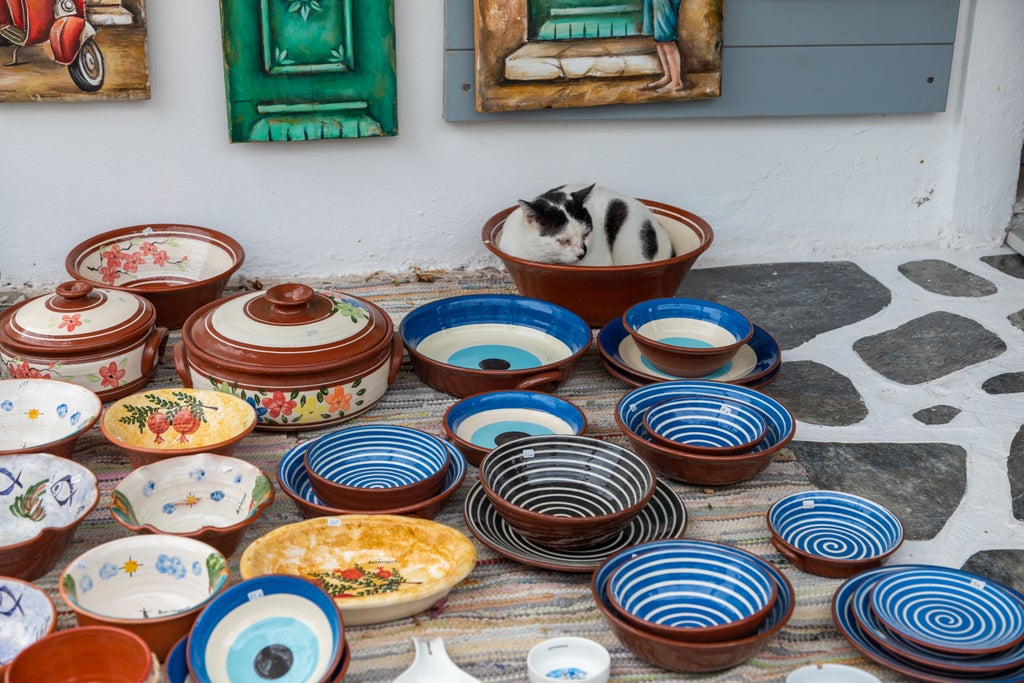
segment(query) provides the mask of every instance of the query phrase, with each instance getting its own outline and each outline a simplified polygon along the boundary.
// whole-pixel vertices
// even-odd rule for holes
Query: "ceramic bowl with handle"
[[[102,410],[102,401],[91,389],[70,382],[37,378],[0,380],[0,455],[23,453],[48,453],[63,457],[71,457],[79,437],[90,429],[98,420]]]

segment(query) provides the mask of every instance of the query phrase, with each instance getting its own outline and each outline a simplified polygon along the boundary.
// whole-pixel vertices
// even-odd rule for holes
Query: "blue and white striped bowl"
[[[371,510],[411,503],[431,497],[440,491],[450,453],[444,441],[424,432],[406,427],[390,425],[362,425],[328,433],[311,442],[305,454],[305,463],[312,485],[318,496],[331,505],[362,510]]]
[[[742,637],[757,628],[771,610],[777,595],[776,583],[763,568],[743,554],[723,554],[716,548],[693,546],[678,548],[668,548],[639,552],[623,562],[610,576],[607,588],[610,602],[623,618],[637,626],[668,638],[692,641],[719,641]]]
[[[981,655],[1004,651],[1024,641],[1024,604],[1009,590],[997,582],[968,572],[942,567],[919,567],[889,574],[879,580],[871,591],[871,609],[880,621],[892,632],[911,642],[939,652]]]
[[[876,566],[900,547],[904,538],[904,531],[900,520],[888,509],[874,501],[851,494],[835,491],[807,491],[784,497],[771,506],[767,514],[767,522],[774,543],[778,549],[804,569],[813,573],[831,570],[827,575],[843,577]]]
[[[659,403],[646,410],[643,419],[643,425],[652,439],[671,446],[680,445],[689,450],[699,453],[724,455],[746,451],[754,447],[764,438],[767,428],[766,421],[758,410],[750,406],[716,396],[684,396]]]

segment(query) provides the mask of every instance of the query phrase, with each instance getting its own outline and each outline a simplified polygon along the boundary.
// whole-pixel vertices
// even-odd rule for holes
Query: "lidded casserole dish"
[[[402,343],[388,314],[374,303],[343,293],[290,283],[274,286],[267,290],[235,295],[207,304],[190,315],[183,326],[181,341],[174,345],[174,362],[177,373],[186,387],[218,390],[241,397],[252,405],[257,413],[257,429],[289,430],[318,428],[353,418],[371,407],[395,379],[402,360]]]
[[[85,281],[70,281],[58,285],[55,292],[18,303],[0,314],[0,374],[4,378],[43,378],[69,381],[92,390],[105,402],[118,399],[142,388],[153,376],[167,343],[167,328],[157,326],[155,309],[150,302],[132,293],[96,287]]]

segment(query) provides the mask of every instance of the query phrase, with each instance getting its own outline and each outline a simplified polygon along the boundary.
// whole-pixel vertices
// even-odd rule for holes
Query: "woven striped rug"
[[[689,523],[684,537],[722,542],[746,549],[777,565],[794,584],[797,607],[788,625],[759,654],[733,669],[712,674],[686,675],[663,670],[636,657],[611,633],[590,594],[588,575],[540,570],[503,558],[477,542],[478,564],[469,577],[452,591],[443,610],[379,625],[351,627],[346,630],[353,658],[345,680],[353,683],[390,682],[413,661],[412,637],[442,636],[452,660],[469,674],[489,683],[526,681],[525,655],[534,644],[557,635],[583,636],[602,643],[612,655],[612,681],[783,681],[791,670],[810,663],[848,663],[868,670],[884,680],[904,680],[858,656],[833,627],[829,602],[840,581],[807,575],[789,565],[770,545],[764,515],[771,503],[787,494],[812,488],[803,469],[785,449],[771,467],[751,482],[715,489],[673,484],[688,509]],[[397,323],[412,308],[443,297],[479,293],[515,293],[503,270],[374,277],[308,285],[339,289],[379,304]],[[87,548],[128,534],[109,516],[111,489],[129,470],[126,457],[94,428],[80,440],[75,458],[95,471],[102,487],[99,506],[84,522],[56,568],[36,582],[50,593],[59,609],[59,629],[74,626],[74,616],[58,596],[56,583],[62,569]],[[349,424],[380,423],[406,425],[442,436],[441,415],[456,399],[426,387],[405,362],[395,383],[372,409]],[[596,350],[592,348],[557,394],[581,407],[589,422],[588,435],[629,447],[613,420],[613,406],[630,387],[606,374]],[[322,432],[256,432],[239,444],[234,455],[260,466],[276,482],[277,459],[291,447]],[[243,549],[254,539],[283,524],[303,519],[290,499],[280,492],[275,502],[248,532],[230,562],[232,584],[238,580],[237,563]],[[465,482],[436,519],[471,536],[462,518],[462,501],[477,472],[472,466]],[[151,387],[180,386],[168,352]]]

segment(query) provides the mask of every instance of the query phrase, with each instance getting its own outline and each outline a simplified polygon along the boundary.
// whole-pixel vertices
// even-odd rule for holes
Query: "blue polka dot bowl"
[[[609,577],[607,588],[609,602],[622,618],[637,627],[670,639],[697,642],[723,641],[748,636],[766,619],[777,597],[777,584],[763,567],[746,553],[722,553],[715,547],[695,545],[682,547],[659,548],[635,553],[623,561]]]
[[[510,390],[481,393],[467,397],[449,407],[442,420],[442,426],[447,436],[472,464],[479,466],[484,456],[496,447],[511,440],[528,436],[560,434],[567,435],[582,435],[588,425],[584,413],[571,402],[543,392]]]
[[[3,617],[0,621],[0,677],[13,659],[23,650],[33,643],[55,631],[57,623],[57,615],[55,607],[46,593],[32,583],[13,578],[0,576],[0,613]]]
[[[445,298],[421,306],[409,312],[400,323],[399,330],[417,375],[428,385],[442,392],[461,397],[483,392],[509,389],[553,391],[571,376],[579,360],[592,343],[591,330],[584,320],[566,308],[545,301],[514,295],[486,294]]]
[[[227,590],[211,602],[196,621],[188,640],[187,652],[189,668],[199,683],[260,683],[267,680],[285,680],[297,683],[326,683],[333,680],[345,653],[345,634],[341,615],[330,596],[312,582],[294,576],[270,575],[247,579]]]
[[[145,641],[159,660],[163,661],[178,640],[187,634],[202,609],[225,588],[228,574],[226,558],[212,546],[193,539],[163,534],[148,534],[125,537],[96,546],[77,557],[62,572],[58,585],[61,598],[74,613],[80,626],[99,625],[120,628],[134,633]]]
[[[627,309],[622,317],[623,325],[647,360],[658,370],[677,377],[702,377],[715,372],[727,364],[750,340],[754,333],[754,326],[745,316],[731,308],[711,301],[680,298],[662,298],[641,302]]]
[[[773,546],[802,571],[832,578],[846,578],[879,566],[900,547],[904,538],[903,526],[897,516],[885,507],[871,500],[853,494],[827,490],[796,493],[781,499],[772,505],[767,514],[767,522]]]
[[[275,496],[272,482],[257,466],[243,460],[207,453],[163,459],[132,471],[117,484],[112,492],[111,513],[117,523],[134,533],[162,533],[184,536],[208,543],[227,557],[233,553],[245,532],[273,502]]]
[[[480,481],[486,495],[499,515],[523,537],[546,548],[573,549],[592,547],[615,536],[634,519],[654,494],[656,482],[653,472],[643,459],[623,447],[588,437],[551,435],[528,437],[511,441],[492,450],[484,459],[479,470]]]
[[[752,406],[714,396],[684,396],[654,405],[645,412],[643,419],[644,428],[653,440],[671,447],[682,447],[689,451],[711,455],[724,455],[750,451],[766,436],[767,424],[762,414]]]
[[[304,463],[312,488],[324,502],[337,507],[366,512],[413,504],[436,496],[443,489],[450,452],[444,441],[430,434],[409,427],[386,425],[361,425],[328,433],[310,442],[304,453]]]
[[[86,387],[63,381],[39,378],[0,379],[0,456],[22,453],[48,453],[63,457],[71,457],[79,437],[90,429],[97,421],[102,411],[102,402],[98,395]]]

